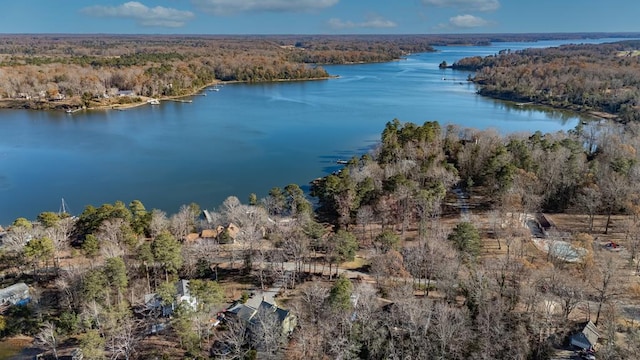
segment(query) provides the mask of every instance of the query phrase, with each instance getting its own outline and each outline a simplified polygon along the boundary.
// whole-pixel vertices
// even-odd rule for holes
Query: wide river
[[[0,110],[0,224],[7,225],[19,216],[33,219],[42,211],[58,211],[63,197],[72,213],[79,214],[88,203],[95,206],[120,200],[128,204],[131,200],[140,199],[148,209],[157,208],[174,214],[181,205],[196,202],[204,208],[216,209],[226,197],[233,195],[246,202],[251,192],[263,198],[272,187],[296,183],[305,188],[310,181],[337,169],[336,160],[362,154],[374,147],[386,122],[396,118],[402,121],[420,123],[436,120],[443,124],[457,124],[465,127],[494,128],[503,133],[540,130],[546,132],[571,129],[581,120],[577,115],[529,107],[519,107],[509,103],[478,96],[474,85],[466,82],[468,73],[437,69],[443,59],[449,63],[466,56],[496,54],[499,50],[554,46],[570,41],[546,41],[534,43],[499,43],[484,47],[441,47],[438,52],[414,54],[403,60],[388,63],[324,67],[339,78],[317,81],[258,84],[228,84],[217,91],[204,91],[202,96],[194,96],[192,103],[162,102],[160,106],[147,105],[124,111],[94,111],[73,113],[14,110]],[[588,42],[606,42],[614,39],[588,40]]]

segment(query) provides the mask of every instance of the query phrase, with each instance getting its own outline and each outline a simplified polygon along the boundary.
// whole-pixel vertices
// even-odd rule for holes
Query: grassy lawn
[[[363,267],[363,266],[367,264],[367,260],[359,256],[356,256],[354,260],[349,262],[345,262],[340,265],[341,268],[346,269],[352,270],[355,269],[359,269]]]

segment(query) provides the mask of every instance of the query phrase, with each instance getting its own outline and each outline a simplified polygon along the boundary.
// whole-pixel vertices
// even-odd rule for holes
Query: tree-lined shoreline
[[[462,45],[488,45],[495,42],[593,38],[611,36],[624,38],[638,36],[633,33],[568,33],[560,34],[379,35],[346,35],[342,36],[310,35],[238,36],[100,35],[0,35],[0,107],[22,109],[74,109],[85,107],[128,105],[149,98],[164,98],[188,96],[215,82],[264,82],[326,78],[330,76],[320,65],[327,64],[348,64],[386,62],[399,59],[411,53],[434,51],[433,46]],[[123,90],[134,96],[119,97]]]
[[[464,58],[450,66],[454,69],[476,71],[471,80],[480,86],[478,93],[483,96],[524,103],[532,103],[598,115],[624,122],[636,121],[640,120],[640,59],[640,41],[629,40],[612,43],[571,45],[542,49],[528,49],[517,51],[504,50],[493,56]]]
[[[117,106],[143,102],[150,98],[172,98],[192,95],[206,87],[219,82],[267,82],[324,79],[331,77],[319,64],[341,64],[391,61],[412,52],[434,51],[423,37],[378,38],[320,37],[300,37],[296,39],[284,37],[247,37],[113,36],[61,37],[41,36],[0,36],[0,101],[0,106],[12,108],[47,109],[61,109]]]

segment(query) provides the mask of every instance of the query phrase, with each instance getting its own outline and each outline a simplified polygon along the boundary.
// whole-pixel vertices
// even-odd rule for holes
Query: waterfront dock
[[[169,98],[167,99],[163,99],[163,101],[170,101],[184,103],[191,103],[194,101],[190,99],[186,100],[187,99],[173,99]]]

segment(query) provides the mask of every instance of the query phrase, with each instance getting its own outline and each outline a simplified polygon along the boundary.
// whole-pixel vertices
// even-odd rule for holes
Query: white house
[[[189,289],[189,281],[184,279],[180,279],[176,284],[177,290],[177,299],[176,303],[179,304],[184,302],[188,305],[195,310],[197,305],[197,299],[193,296],[191,296]]]
[[[144,295],[144,311],[152,311],[164,317],[168,317],[172,315],[177,306],[182,303],[190,307],[191,309],[196,310],[197,304],[197,299],[189,293],[189,280],[180,279],[176,284],[176,297],[172,304],[163,305],[161,298],[156,293],[152,293]]]

